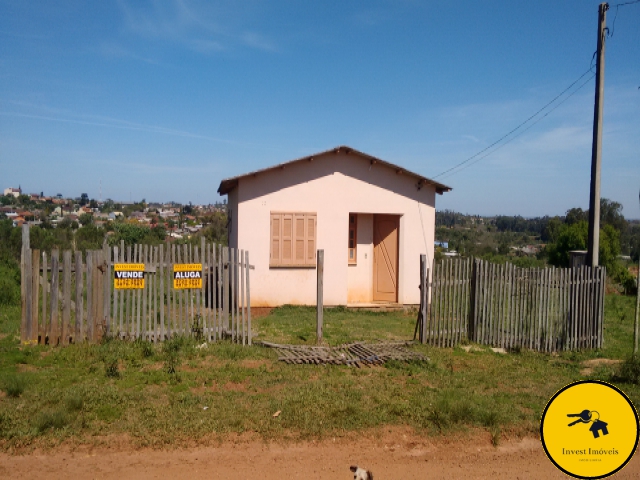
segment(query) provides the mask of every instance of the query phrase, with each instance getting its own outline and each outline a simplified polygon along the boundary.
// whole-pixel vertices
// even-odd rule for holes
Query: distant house
[[[217,192],[228,196],[229,246],[249,251],[251,264],[255,266],[251,279],[251,303],[256,306],[275,306],[285,304],[316,304],[316,249],[324,249],[324,302],[328,305],[359,305],[375,303],[419,304],[419,258],[422,253],[433,259],[435,222],[435,197],[452,188],[393,164],[345,146],[223,180]]]
[[[4,190],[4,196],[13,196],[17,198],[18,197],[22,194],[21,188],[14,188],[10,187],[5,189]]]
[[[435,241],[435,246],[438,247],[446,249],[450,248],[448,246],[448,242],[442,241]]]

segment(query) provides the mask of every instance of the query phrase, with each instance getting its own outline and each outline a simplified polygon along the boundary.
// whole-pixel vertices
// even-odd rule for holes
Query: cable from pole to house
[[[608,36],[613,37],[615,30],[615,25],[618,13],[619,8],[622,6],[626,6],[634,4],[640,3],[640,0],[635,0],[633,1],[626,2],[622,3],[619,3],[612,6],[616,8],[616,10],[612,24],[612,28],[610,32],[610,34],[607,28]]]
[[[450,168],[433,177],[435,179],[455,170],[483,154],[513,134],[540,114],[546,109],[554,103],[575,85],[587,75],[593,71],[591,66],[585,72],[555,97],[532,115],[522,122],[517,126],[507,133],[491,144],[465,160]],[[581,85],[580,88],[585,85]]]
[[[585,86],[594,78],[595,73],[584,82],[575,90],[551,109],[528,126],[500,145],[478,158],[477,158],[472,162],[467,164],[461,168],[446,175],[442,178],[447,178],[471,166],[502,148],[526,132],[546,117],[570,98]]]

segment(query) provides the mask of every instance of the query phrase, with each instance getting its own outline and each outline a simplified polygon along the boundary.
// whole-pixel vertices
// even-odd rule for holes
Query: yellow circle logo
[[[599,381],[580,381],[566,386],[555,394],[548,403],[542,415],[540,429],[542,445],[548,457],[563,472],[574,477],[584,479],[599,479],[614,474],[626,465],[632,457],[638,444],[639,434],[638,416],[635,408],[627,396],[615,386]]]

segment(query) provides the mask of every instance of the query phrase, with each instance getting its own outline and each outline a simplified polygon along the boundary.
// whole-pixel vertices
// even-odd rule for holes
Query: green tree
[[[622,213],[623,206],[619,203],[602,197],[600,204],[600,221],[602,226],[609,225],[616,229],[620,233],[624,232],[627,228],[627,222]]]
[[[228,238],[227,225],[227,215],[222,212],[214,212],[214,213],[206,216],[205,221],[208,225],[202,229],[202,233],[208,241],[225,245],[227,245]]]
[[[82,225],[83,227],[89,225],[93,223],[93,215],[89,213],[84,213],[79,216],[79,221]]]
[[[560,231],[560,227],[562,226],[562,221],[559,217],[550,218],[542,233],[541,240],[544,242],[556,242],[558,239],[558,235]]]
[[[572,208],[566,212],[565,219],[565,224],[572,225],[584,221],[588,221],[588,211],[584,211],[580,208]]]
[[[569,252],[573,250],[586,250],[588,241],[588,224],[585,220],[576,223],[562,226],[556,242],[548,245],[546,251],[549,263],[555,266],[562,267],[570,267],[570,261]],[[608,276],[615,279],[619,278],[622,267],[617,258],[620,253],[619,233],[612,225],[605,225],[605,227],[600,229],[599,256],[599,264],[606,267]]]
[[[103,243],[105,236],[105,232],[103,229],[92,224],[89,224],[78,230],[75,234],[76,246],[76,250],[80,250],[84,252],[88,250],[96,250],[102,248]]]

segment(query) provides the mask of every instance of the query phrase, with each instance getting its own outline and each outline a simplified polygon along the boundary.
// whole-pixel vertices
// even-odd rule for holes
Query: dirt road
[[[251,441],[229,442],[217,447],[197,447],[189,449],[155,450],[146,449],[138,450],[116,447],[95,449],[62,447],[48,452],[36,452],[24,455],[0,454],[0,477],[24,480],[49,478],[100,479],[229,479],[294,480],[298,479],[349,480],[353,478],[348,465],[357,464],[373,471],[376,480],[395,479],[448,479],[452,478],[497,479],[567,479],[546,457],[537,438],[528,438],[503,442],[497,449],[490,445],[487,435],[462,440],[426,439],[400,432],[395,432],[357,441],[340,439],[311,443],[284,445]],[[620,479],[640,478],[640,458],[637,454],[626,467],[614,477]]]

